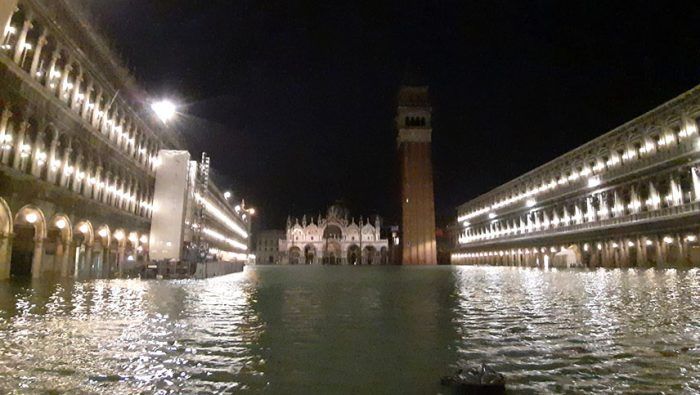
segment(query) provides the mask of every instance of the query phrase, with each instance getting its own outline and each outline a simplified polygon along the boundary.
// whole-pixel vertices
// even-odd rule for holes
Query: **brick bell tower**
[[[395,122],[398,133],[397,138],[401,169],[402,229],[402,264],[413,264],[433,265],[437,263],[435,228],[435,217],[432,162],[431,157],[431,115],[432,109],[430,104],[427,85],[405,83],[399,88],[397,114]]]

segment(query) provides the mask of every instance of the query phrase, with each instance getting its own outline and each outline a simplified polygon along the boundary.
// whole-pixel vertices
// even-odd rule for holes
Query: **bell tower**
[[[399,88],[397,113],[395,121],[398,132],[397,138],[401,169],[402,229],[402,264],[437,264],[435,229],[435,217],[431,147],[431,136],[432,132],[431,119],[432,110],[429,98],[427,85],[413,84],[404,84]]]

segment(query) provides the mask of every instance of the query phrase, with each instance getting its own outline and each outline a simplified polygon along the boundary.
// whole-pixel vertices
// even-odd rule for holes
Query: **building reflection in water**
[[[240,388],[261,389],[265,384],[261,371],[262,361],[254,346],[263,329],[253,308],[254,289],[246,275],[238,274],[201,281],[155,281],[121,280],[81,282],[41,282],[21,284],[14,282],[0,283],[0,371],[5,376],[0,386],[0,392],[21,389],[36,391],[116,392],[196,390],[218,392]]]
[[[455,270],[460,298],[457,324],[461,334],[458,363],[488,362],[507,376],[510,389],[540,392],[611,392],[624,391],[655,392],[664,390],[694,392],[700,389],[700,333],[697,326],[700,321],[700,314],[695,307],[700,300],[700,288],[697,271],[623,269],[584,271],[489,267],[461,267]]]

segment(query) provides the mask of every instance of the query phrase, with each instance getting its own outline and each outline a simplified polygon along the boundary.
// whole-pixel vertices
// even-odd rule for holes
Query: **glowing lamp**
[[[55,226],[59,229],[64,229],[66,225],[66,221],[63,219],[59,219],[55,222]]]
[[[38,215],[36,214],[37,213],[31,212],[27,214],[26,213],[25,220],[29,223],[31,224],[35,223],[38,219]]]
[[[159,119],[164,123],[166,123],[174,117],[176,113],[176,107],[171,101],[167,100],[160,100],[162,101],[155,102],[151,104],[151,108]]]
[[[84,224],[81,224],[78,230],[83,234],[87,234],[89,231],[89,227],[86,223],[82,223]]]
[[[103,228],[99,230],[98,233],[101,238],[106,238],[108,236],[108,232],[106,228]]]

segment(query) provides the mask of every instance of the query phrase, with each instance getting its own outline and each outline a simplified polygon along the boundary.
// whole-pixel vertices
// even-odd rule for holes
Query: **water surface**
[[[81,282],[0,282],[0,393],[49,391],[121,393],[154,392],[377,393],[448,393],[439,384],[439,378],[459,365],[487,361],[507,376],[512,392],[700,392],[700,271],[632,270],[563,271],[497,267],[389,267],[289,266],[247,268],[245,272],[201,281],[98,280]]]

